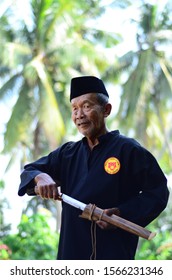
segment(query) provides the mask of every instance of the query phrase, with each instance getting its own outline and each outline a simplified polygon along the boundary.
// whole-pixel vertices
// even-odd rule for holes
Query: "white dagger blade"
[[[75,199],[70,197],[70,196],[63,194],[61,196],[62,201],[63,201],[68,204],[83,211],[85,208],[86,206],[87,205]]]

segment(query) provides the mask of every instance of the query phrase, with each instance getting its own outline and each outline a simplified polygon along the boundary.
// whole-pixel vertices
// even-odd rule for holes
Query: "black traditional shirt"
[[[92,203],[103,209],[118,207],[122,217],[140,225],[145,226],[157,217],[166,206],[168,199],[168,194],[167,181],[155,158],[149,152],[133,139],[122,136],[117,129],[99,137],[99,143],[91,151],[85,138],[77,142],[68,142],[49,154],[49,155],[25,166],[25,169],[21,175],[21,183],[19,189],[19,195],[24,195],[27,188],[33,187],[33,180],[35,176],[42,172],[49,174],[56,181],[60,181],[62,192],[86,204]],[[73,207],[63,203],[62,212],[62,221],[58,254],[58,259],[78,260],[89,259],[92,252],[91,225],[91,221],[80,218],[81,211]],[[138,241],[138,237],[121,229],[103,230],[97,227],[96,234],[96,253],[97,259],[134,259]]]

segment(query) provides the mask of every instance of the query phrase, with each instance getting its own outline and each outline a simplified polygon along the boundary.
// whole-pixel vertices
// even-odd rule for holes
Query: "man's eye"
[[[72,108],[72,114],[77,114],[77,108]]]
[[[88,104],[84,104],[83,108],[84,106],[84,109],[89,109],[90,107],[90,105]]]

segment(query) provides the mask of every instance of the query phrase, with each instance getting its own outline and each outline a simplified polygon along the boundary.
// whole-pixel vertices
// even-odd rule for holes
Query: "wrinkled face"
[[[75,98],[71,100],[72,108],[72,119],[79,131],[85,136],[89,138],[93,138],[98,136],[101,135],[105,128],[105,122],[104,120],[105,116],[104,111],[104,107],[99,104],[95,93],[88,93]]]

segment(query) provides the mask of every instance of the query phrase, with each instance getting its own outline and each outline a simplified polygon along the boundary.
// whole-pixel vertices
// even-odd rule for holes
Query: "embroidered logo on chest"
[[[105,161],[104,166],[105,171],[109,174],[113,174],[117,173],[120,169],[120,163],[118,159],[114,157],[111,157],[109,158]]]

